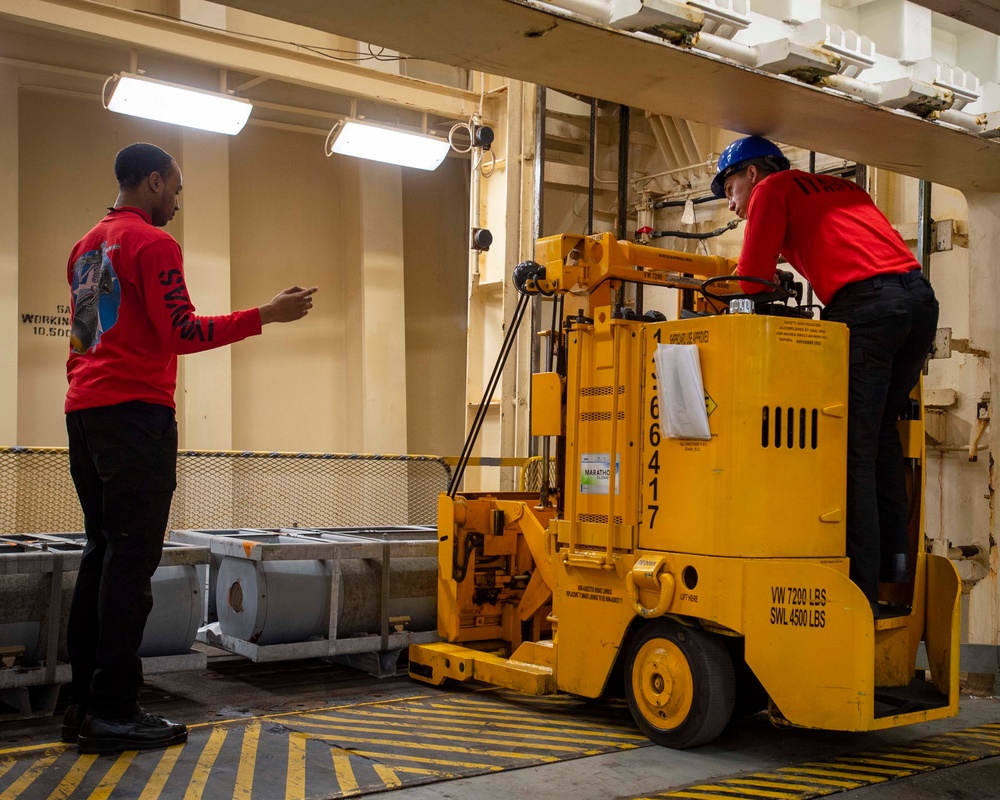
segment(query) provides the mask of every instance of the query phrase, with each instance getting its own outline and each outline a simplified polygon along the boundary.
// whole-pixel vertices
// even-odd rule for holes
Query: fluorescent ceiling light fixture
[[[124,72],[107,79],[115,82],[110,98],[105,105],[109,110],[133,116],[221,133],[235,135],[243,129],[252,109],[252,104],[245,99],[224,94],[185,87]]]
[[[325,148],[327,156],[337,153],[408,167],[430,170],[436,169],[448,153],[450,146],[447,140],[433,136],[380,125],[357,119],[348,118],[335,125],[328,135]]]

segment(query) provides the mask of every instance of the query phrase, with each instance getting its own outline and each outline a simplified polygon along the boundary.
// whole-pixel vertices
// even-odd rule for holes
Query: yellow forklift
[[[557,486],[538,495],[448,492],[439,499],[438,631],[444,642],[409,647],[410,676],[429,683],[475,680],[536,694],[559,692],[595,699],[621,682],[637,726],[655,743],[677,749],[709,743],[739,714],[763,711],[777,724],[845,731],[873,731],[957,714],[960,579],[949,560],[925,552],[922,524],[924,443],[920,386],[914,388],[909,411],[898,424],[908,465],[910,583],[880,585],[884,614],[875,615],[863,593],[849,580],[845,546],[848,331],[844,325],[813,319],[790,275],[760,295],[740,295],[732,261],[619,241],[608,235],[558,235],[537,241],[536,260],[518,266],[513,279],[522,296],[585,297],[557,335],[558,369],[532,376],[532,435],[557,437]],[[679,287],[692,312],[674,322],[653,311],[639,316],[622,302],[624,283]],[[671,344],[695,355],[706,410],[677,408],[675,377],[664,377]],[[669,403],[674,418],[689,411],[708,423],[704,435],[664,425]],[[923,642],[929,670],[915,671],[919,643]]]

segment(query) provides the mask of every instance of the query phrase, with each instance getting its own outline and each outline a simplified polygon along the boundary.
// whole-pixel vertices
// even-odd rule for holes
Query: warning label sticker
[[[826,328],[813,321],[805,320],[789,320],[777,325],[776,334],[778,342],[800,345],[813,346],[819,346],[825,343],[827,336]]]
[[[827,595],[825,588],[795,586],[777,585],[771,587],[770,625],[816,628],[826,627],[826,615]]]

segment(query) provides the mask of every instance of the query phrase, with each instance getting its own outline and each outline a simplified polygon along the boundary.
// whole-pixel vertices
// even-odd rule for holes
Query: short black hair
[[[762,178],[785,169],[777,163],[773,157],[767,156],[747,160],[731,166],[722,176],[722,186],[730,176],[742,173],[752,166],[756,166]]]
[[[146,178],[155,171],[165,177],[169,175],[172,169],[173,159],[168,153],[155,145],[147,143],[134,143],[119,151],[115,159],[114,170],[120,189],[134,189]]]
[[[777,172],[782,171],[783,167],[779,165],[772,155],[748,160],[740,165],[742,171],[751,166],[756,166],[763,177]]]

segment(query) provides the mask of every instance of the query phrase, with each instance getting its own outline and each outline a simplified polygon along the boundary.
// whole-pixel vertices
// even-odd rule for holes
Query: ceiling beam
[[[591,96],[734,131],[767,135],[785,143],[966,190],[1000,191],[1000,144],[900,112],[881,108],[853,98],[678,47],[649,36],[630,34],[585,20],[552,13],[551,8],[526,0],[351,0],[281,0],[222,0],[224,4],[452,65],[536,83],[578,95]]]
[[[78,36],[105,44],[113,43],[123,48],[162,52],[177,57],[308,87],[460,120],[466,120],[479,109],[479,94],[403,76],[379,72],[366,67],[341,62],[236,35],[186,24],[180,21],[119,8],[86,0],[5,0],[0,6],[0,18]]]
[[[1000,35],[1000,2],[996,0],[912,0],[917,4],[981,29]]]

